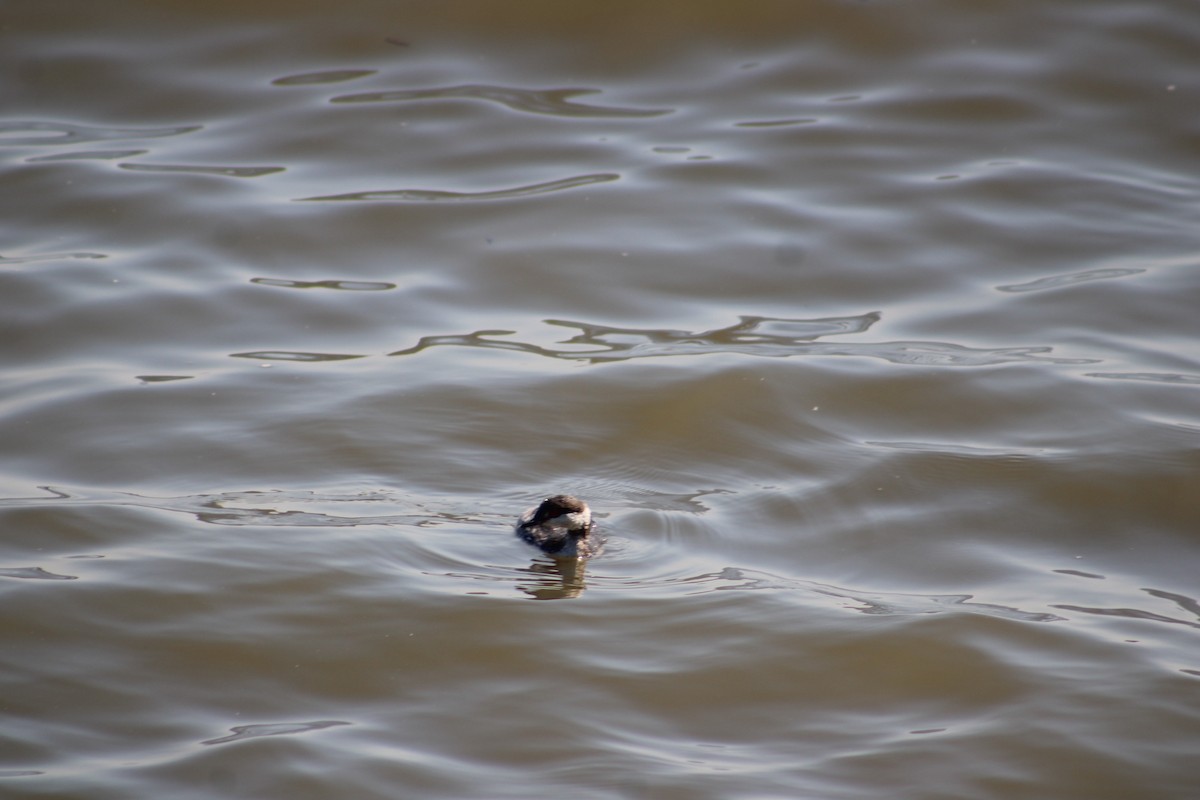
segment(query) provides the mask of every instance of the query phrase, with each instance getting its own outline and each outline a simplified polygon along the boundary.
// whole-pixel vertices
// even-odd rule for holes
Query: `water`
[[[851,798],[1193,798],[1200,789],[1200,388],[1197,134],[1200,16],[1189,2],[535,4],[121,3],[8,3],[3,12],[0,263],[3,376],[0,484],[0,793],[6,797]],[[510,535],[518,512],[560,490],[587,497],[611,539],[604,556],[582,565],[554,563]]]

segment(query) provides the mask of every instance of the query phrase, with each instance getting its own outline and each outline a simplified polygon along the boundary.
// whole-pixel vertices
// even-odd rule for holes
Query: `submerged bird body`
[[[598,554],[605,544],[603,538],[595,534],[590,510],[585,502],[571,495],[555,495],[544,500],[536,507],[528,509],[519,519],[516,525],[516,533],[520,538],[554,556],[562,558],[585,558]]]

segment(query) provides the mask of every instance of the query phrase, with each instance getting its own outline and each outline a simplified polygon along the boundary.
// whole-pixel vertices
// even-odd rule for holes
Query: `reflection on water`
[[[284,86],[302,86],[344,82],[370,76],[377,73],[377,70],[349,69],[343,70],[328,70],[282,77],[272,81],[273,85]]]
[[[522,570],[530,575],[530,581],[517,583],[517,588],[534,599],[541,600],[569,599],[578,597],[586,590],[585,577],[587,561],[580,559],[557,559],[547,556],[534,560],[527,569]]]
[[[19,264],[34,263],[44,261],[57,261],[65,259],[103,259],[109,257],[105,254],[92,252],[72,252],[70,253],[51,253],[23,256],[8,257],[0,256],[0,264]]]
[[[665,329],[626,328],[563,320],[544,320],[547,324],[580,330],[579,334],[561,341],[570,348],[555,349],[524,342],[490,338],[511,335],[514,331],[484,330],[468,334],[424,336],[415,346],[388,354],[392,356],[412,355],[434,347],[451,346],[513,350],[557,359],[578,360],[595,363],[653,357],[733,353],[765,357],[816,356],[846,356],[882,359],[891,363],[929,366],[976,367],[1022,362],[1036,362],[1072,365],[1094,363],[1096,359],[1049,357],[1052,347],[973,348],[952,343],[923,341],[868,342],[816,342],[824,337],[865,332],[881,315],[874,312],[854,317],[795,319],[742,316],[739,323],[723,328],[696,332]]]
[[[851,601],[858,605],[851,607],[866,614],[888,615],[929,614],[956,610],[1031,622],[1048,622],[1061,621],[1065,618],[1050,613],[1030,612],[995,604],[972,602],[972,595],[924,595],[905,593],[881,593],[830,586],[808,581],[787,580],[768,574],[730,568],[713,577],[726,581],[736,581],[736,584],[715,587],[719,589],[753,590],[786,588],[808,590],[832,597]]]
[[[18,567],[16,568],[0,568],[0,577],[43,580],[75,580],[78,576],[62,575],[49,572],[39,567]]]
[[[449,510],[431,511],[428,503],[382,491],[364,491],[347,494],[317,493],[309,491],[269,491],[257,490],[171,497],[153,497],[131,493],[66,490],[47,486],[42,488],[50,497],[1,498],[0,507],[25,507],[41,505],[118,506],[164,510],[191,515],[199,521],[219,525],[278,525],[302,527],[353,527],[369,525],[400,525],[433,526],[445,521],[461,521],[466,518]],[[357,515],[338,516],[328,513],[287,507],[311,505],[332,506],[378,505],[407,507],[405,512],[369,516]]]
[[[1155,383],[1186,385],[1200,385],[1200,374],[1190,374],[1147,372],[1097,372],[1093,373],[1087,373],[1088,377],[1092,377],[1116,380],[1145,381]]]
[[[268,361],[312,362],[343,361],[366,357],[359,354],[345,354],[287,351],[254,351],[241,353],[231,353],[229,357]]]
[[[566,88],[537,90],[514,87],[474,84],[423,89],[373,92],[333,97],[332,103],[381,103],[405,101],[451,99],[472,99],[493,102],[516,111],[562,117],[600,118],[631,118],[654,117],[671,113],[670,109],[639,109],[602,106],[573,102],[571,98],[601,93],[599,89]]]
[[[183,173],[240,178],[255,178],[285,171],[283,167],[204,166],[198,165],[166,165],[139,163],[122,163],[117,165],[121,169],[133,171],[168,173]]]
[[[509,200],[552,193],[570,189],[618,180],[620,176],[612,173],[599,173],[574,176],[557,180],[507,188],[474,192],[461,192],[438,190],[412,189],[378,190],[302,198],[303,201],[395,201],[404,202],[469,201],[488,201]]]
[[[352,724],[348,722],[332,720],[317,720],[319,721],[288,723],[262,723],[231,727],[231,735],[202,741],[201,744],[210,745],[224,744],[262,737],[298,734]]]
[[[1129,619],[1154,621],[1182,625],[1200,629],[1200,600],[1180,594],[1152,589],[1143,589],[1144,592],[1154,597],[1170,601],[1197,620],[1179,618],[1132,608],[1097,608],[1061,604],[1054,607],[1064,610]]]
[[[197,125],[156,128],[132,128],[106,127],[67,122],[31,121],[16,121],[12,122],[0,122],[0,146],[57,146],[113,140],[173,137],[201,130],[203,126]]]
[[[1103,268],[1056,276],[1046,277],[1023,283],[996,287],[1001,291],[1012,292],[1028,292],[1049,290],[1091,281],[1112,279],[1126,277],[1143,273],[1145,269],[1129,268]]]
[[[310,289],[315,288],[330,289],[348,291],[384,291],[397,288],[397,284],[388,282],[354,281],[333,279],[310,281],[275,278],[257,277],[250,279],[251,283],[282,288]]]
[[[128,158],[146,154],[147,150],[131,149],[127,150],[93,150],[77,151],[34,157],[27,159],[32,163],[43,162],[89,160],[114,160]]]

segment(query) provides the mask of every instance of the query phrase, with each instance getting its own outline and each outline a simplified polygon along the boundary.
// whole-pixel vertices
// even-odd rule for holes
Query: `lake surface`
[[[16,2],[0,8],[0,380],[0,796],[18,798],[815,798],[1175,800],[1200,795],[1200,6],[1164,0],[549,3]],[[588,499],[611,543],[588,563],[555,562],[511,535],[519,512],[558,491]]]

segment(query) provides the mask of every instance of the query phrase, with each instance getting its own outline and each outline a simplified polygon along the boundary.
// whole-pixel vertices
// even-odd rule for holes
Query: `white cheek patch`
[[[579,512],[572,512],[564,516],[571,528],[578,528],[587,527],[590,523],[590,512],[585,511]]]

